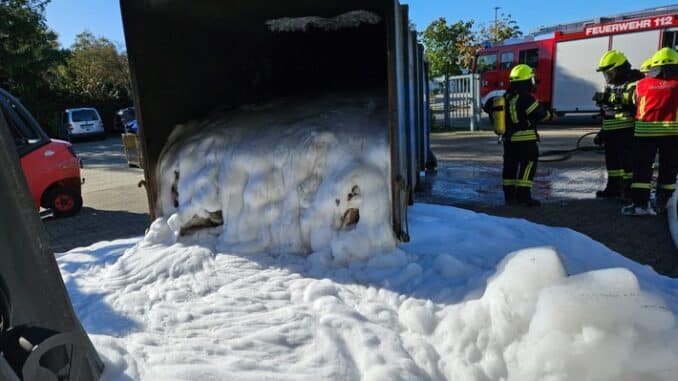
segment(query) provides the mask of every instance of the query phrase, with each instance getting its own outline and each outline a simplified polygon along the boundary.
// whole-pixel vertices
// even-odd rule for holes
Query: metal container
[[[425,165],[421,153],[425,153],[422,118],[424,111],[422,78],[426,78],[422,55],[414,34],[410,31],[406,5],[401,7],[397,0],[298,0],[277,2],[266,0],[234,1],[208,0],[121,0],[122,15],[136,101],[137,118],[141,125],[140,134],[149,204],[154,218],[158,187],[155,170],[162,148],[175,125],[205,116],[216,108],[226,106],[235,108],[241,105],[265,102],[276,98],[299,94],[367,88],[382,91],[388,102],[389,123],[383,127],[389,131],[391,146],[391,180],[393,229],[400,241],[408,241],[407,221],[407,203],[412,200],[419,170]],[[333,18],[357,10],[366,11],[379,16],[379,23],[329,31],[310,28],[303,33],[272,33],[265,22],[270,20],[311,16]]]

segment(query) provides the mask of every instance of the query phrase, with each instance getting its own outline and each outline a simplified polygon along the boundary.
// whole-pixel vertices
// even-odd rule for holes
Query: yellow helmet
[[[598,67],[596,71],[603,72],[617,68],[621,66],[628,61],[624,54],[617,50],[610,50],[605,53],[601,58]]]
[[[519,64],[514,67],[511,71],[509,77],[510,82],[523,81],[530,80],[534,77],[534,73],[531,67],[525,64]]]
[[[671,48],[665,47],[656,52],[651,59],[651,66],[654,67],[668,65],[673,65],[678,64],[678,52]]]
[[[652,58],[649,58],[642,63],[639,69],[640,72],[643,73],[648,73],[652,65]]]

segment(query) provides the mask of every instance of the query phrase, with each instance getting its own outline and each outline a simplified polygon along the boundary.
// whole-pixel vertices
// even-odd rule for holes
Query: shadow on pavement
[[[57,252],[64,252],[77,247],[87,246],[100,241],[107,241],[144,235],[145,229],[151,224],[148,213],[135,213],[123,211],[100,210],[84,207],[76,216],[65,218],[51,218],[43,221],[53,250]]]

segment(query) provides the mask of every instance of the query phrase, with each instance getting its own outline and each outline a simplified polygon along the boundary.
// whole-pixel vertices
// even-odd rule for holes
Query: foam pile
[[[178,236],[201,226],[217,226],[218,250],[239,253],[294,253],[329,252],[336,262],[346,263],[354,259],[364,259],[376,252],[391,251],[396,246],[391,226],[390,147],[384,100],[378,97],[363,95],[321,97],[314,100],[284,101],[245,109],[178,126],[173,133],[161,157],[159,167],[159,209],[164,219],[156,223],[167,223]]]

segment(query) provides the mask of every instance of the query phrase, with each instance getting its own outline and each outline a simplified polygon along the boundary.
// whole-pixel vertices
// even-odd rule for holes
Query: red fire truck
[[[604,77],[595,71],[601,56],[609,49],[618,49],[625,54],[634,68],[637,68],[659,48],[668,46],[675,48],[678,44],[678,5],[629,13],[610,17],[542,28],[519,41],[510,41],[481,50],[476,57],[473,71],[480,74],[480,92],[483,105],[491,97],[503,94],[509,84],[508,77],[512,67],[521,63],[527,64],[534,68],[538,86],[536,97],[541,101],[550,105],[560,114],[573,113],[594,113],[598,111],[591,99],[594,93],[604,88]]]

